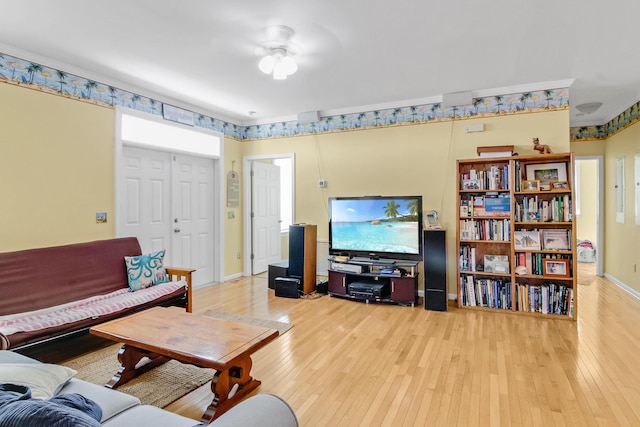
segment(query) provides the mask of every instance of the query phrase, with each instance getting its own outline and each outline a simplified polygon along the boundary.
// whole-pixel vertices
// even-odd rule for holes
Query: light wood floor
[[[252,375],[263,382],[258,392],[280,395],[294,408],[302,426],[519,426],[640,426],[640,301],[603,278],[594,277],[591,281],[581,272],[578,321],[554,320],[503,313],[462,310],[450,305],[448,313],[427,311],[422,307],[406,307],[360,303],[327,296],[312,300],[277,298],[268,288],[266,275],[239,279],[197,291],[195,298],[196,311],[214,309],[293,323],[293,328],[254,355]],[[208,384],[165,408],[198,419],[212,398]]]

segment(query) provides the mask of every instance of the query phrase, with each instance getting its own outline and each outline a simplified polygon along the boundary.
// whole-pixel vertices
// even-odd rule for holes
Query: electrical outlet
[[[241,259],[241,253],[239,252],[237,252],[237,259]]]

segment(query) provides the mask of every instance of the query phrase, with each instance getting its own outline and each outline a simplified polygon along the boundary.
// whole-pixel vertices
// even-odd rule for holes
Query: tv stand
[[[413,307],[417,302],[418,276],[417,267],[419,262],[387,259],[353,258],[345,261],[329,257],[329,271],[328,292],[331,296],[367,302],[393,303]]]

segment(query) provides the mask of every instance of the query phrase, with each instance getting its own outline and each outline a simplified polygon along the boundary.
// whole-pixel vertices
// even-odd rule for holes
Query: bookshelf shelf
[[[514,313],[577,320],[577,266],[574,213],[573,173],[574,162],[572,153],[458,160],[458,203],[460,214],[458,219],[456,240],[459,256],[457,271],[458,283],[458,306],[462,308],[509,311]],[[525,187],[534,191],[520,191]]]

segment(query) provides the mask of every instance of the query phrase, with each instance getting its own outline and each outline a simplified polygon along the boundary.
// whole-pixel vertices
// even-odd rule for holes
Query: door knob
[[[175,233],[179,233],[181,231],[180,228],[174,228],[174,231]]]

